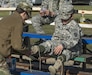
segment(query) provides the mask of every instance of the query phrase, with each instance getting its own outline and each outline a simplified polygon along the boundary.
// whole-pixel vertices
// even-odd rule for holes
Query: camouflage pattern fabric
[[[33,6],[33,4],[31,0],[0,0],[0,3],[1,7],[17,7],[17,5],[21,2],[25,2],[29,4],[31,6]]]
[[[31,6],[26,2],[20,2],[18,6],[17,4],[17,8],[20,8],[27,12],[28,17],[31,18],[31,16],[32,6]]]
[[[15,0],[16,2],[15,3],[16,7],[20,2],[25,2],[29,4],[31,6],[33,6],[33,4],[31,0]],[[11,0],[11,1],[12,1],[13,0]]]
[[[60,8],[64,2],[67,2],[64,0],[43,0],[41,7],[42,10],[44,8],[50,10],[51,12],[55,12],[56,14],[57,15],[58,15],[58,11],[62,8]]]
[[[8,66],[4,57],[0,55],[0,75],[11,75],[11,73],[9,71]]]
[[[36,31],[36,33],[43,34],[45,34],[44,30],[42,29],[42,25],[49,24],[53,22],[55,18],[59,13],[58,11],[60,6],[61,6],[64,1],[65,0],[44,0],[42,1],[41,10],[45,10],[45,9],[55,13],[55,16],[51,17],[52,16],[46,16],[42,17],[40,14],[33,17],[32,20],[32,24],[34,28]],[[62,3],[61,4],[61,2],[62,2]]]
[[[69,2],[64,2],[61,7],[59,11],[59,15],[61,16],[61,19],[66,20],[70,18],[72,16],[70,15],[74,13],[74,9],[73,5]]]
[[[16,4],[16,0],[9,0],[9,7],[16,7],[17,5]]]
[[[56,27],[55,25],[55,31],[52,37],[52,39],[45,42],[39,45],[41,45],[45,47],[45,49],[44,53],[48,53],[48,51],[50,55],[53,55],[53,49],[57,46],[61,44],[64,46],[64,50],[63,50],[62,54],[66,55],[66,60],[68,60],[74,57],[79,55],[81,52],[81,47],[82,49],[81,45],[82,47],[81,36],[82,34],[81,29],[78,24],[79,23],[77,23],[73,20],[71,20],[68,24],[64,25],[63,25],[61,21],[60,16],[57,16],[57,18],[55,20],[56,25],[55,23]]]
[[[52,23],[54,21],[55,17],[43,17],[39,14],[35,16],[32,18],[32,25],[36,31],[36,33],[41,34],[45,34],[45,33],[42,27],[43,25]]]
[[[9,3],[10,7],[17,7],[17,5],[21,2],[25,2],[29,4],[30,6],[34,6],[33,5],[31,0],[9,0]]]
[[[2,0],[1,5],[1,7],[9,7],[9,0]]]

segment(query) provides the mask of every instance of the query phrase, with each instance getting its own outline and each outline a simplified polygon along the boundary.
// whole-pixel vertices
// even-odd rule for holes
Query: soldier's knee
[[[40,18],[39,16],[35,16],[33,17],[32,17],[31,21],[34,22],[39,22]]]
[[[59,58],[56,59],[59,59],[63,62],[67,61],[66,60],[66,56],[63,54],[57,57]]]

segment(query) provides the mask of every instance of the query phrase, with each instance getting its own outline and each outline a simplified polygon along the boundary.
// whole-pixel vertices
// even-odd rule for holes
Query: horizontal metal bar
[[[39,34],[33,33],[23,32],[23,37],[27,37],[32,38],[42,39],[51,40],[52,35]],[[92,44],[92,38],[88,37],[83,37],[82,39],[83,43],[88,44]]]

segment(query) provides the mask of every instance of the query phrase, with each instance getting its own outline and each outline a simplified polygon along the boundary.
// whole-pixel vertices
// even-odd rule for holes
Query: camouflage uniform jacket
[[[14,14],[7,16],[9,17],[6,17],[1,20],[0,21],[0,55],[5,56],[3,57],[8,57],[6,56],[10,55],[10,53],[12,49],[19,50],[20,51],[21,50],[25,50],[22,45],[22,38],[23,26],[23,22],[21,16],[16,12],[12,13]]]
[[[71,20],[68,24],[64,25],[62,23],[60,18],[58,16],[55,20],[55,31],[51,39],[52,40],[45,41],[47,42],[40,44],[44,46],[45,46],[46,50],[45,52],[47,52],[51,51],[51,55],[52,54],[55,47],[61,44],[62,44],[65,50],[67,49],[68,50],[74,51],[75,52],[81,50],[82,46],[81,48],[82,44],[81,38],[82,34],[81,29],[79,25],[78,26],[78,22],[77,24],[74,20]]]
[[[80,33],[82,33],[81,30],[80,26],[77,24],[79,23],[77,23],[73,20],[70,21],[67,25],[63,25],[60,18],[56,18],[55,20],[55,24],[56,26],[55,27],[55,31],[53,35],[52,40],[52,41],[56,40],[54,41],[58,41],[58,43],[63,45],[65,47],[63,48],[69,49],[73,47],[79,43],[77,42],[82,42],[80,41],[81,39],[82,34]]]
[[[46,9],[52,12],[55,12],[56,15],[60,14],[58,12],[59,8],[60,10],[59,6],[60,8],[63,2],[63,0],[44,0],[42,1],[41,10],[45,10]]]

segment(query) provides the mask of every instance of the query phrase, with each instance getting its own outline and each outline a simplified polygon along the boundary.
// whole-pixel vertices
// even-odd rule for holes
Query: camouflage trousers
[[[80,53],[79,50],[72,51],[67,49],[64,49],[60,55],[54,55],[54,52],[53,51],[56,46],[57,44],[58,46],[58,43],[53,41],[48,40],[48,41],[41,43],[40,45],[44,47],[45,48],[42,54],[48,54],[56,58],[60,58],[58,59],[62,58],[62,54],[63,55],[66,57],[65,61],[68,61],[69,59],[73,59],[74,57],[79,56]],[[56,44],[56,45],[55,46],[55,44]]]
[[[8,66],[4,57],[0,55],[0,75],[11,75],[11,73],[9,71]]]

